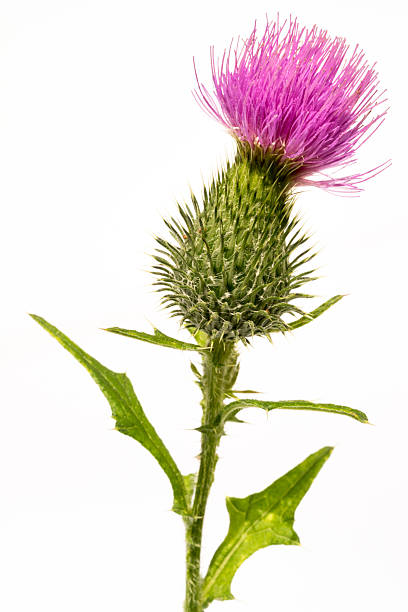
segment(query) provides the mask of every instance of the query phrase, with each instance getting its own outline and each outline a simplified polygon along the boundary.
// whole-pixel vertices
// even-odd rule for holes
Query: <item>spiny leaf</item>
[[[227,507],[230,518],[230,524],[228,534],[215,553],[203,583],[202,598],[205,607],[215,599],[221,600],[232,599],[231,583],[236,571],[247,558],[261,548],[276,544],[299,544],[299,539],[293,528],[295,510],[306,493],[323,465],[330,455],[333,449],[328,446],[311,455],[296,467],[262,491],[244,498],[227,498]]]
[[[230,420],[230,416],[235,416],[239,410],[249,407],[258,407],[268,411],[275,409],[284,409],[309,410],[327,412],[349,416],[357,420],[362,423],[368,423],[368,419],[365,413],[342,405],[314,403],[304,400],[270,401],[265,401],[253,399],[241,399],[226,405],[223,420],[225,421]]]
[[[204,349],[201,346],[175,339],[164,334],[154,327],[154,335],[136,331],[134,330],[128,330],[116,327],[111,327],[103,330],[113,333],[148,342],[150,343],[180,350],[190,350],[199,351]]]
[[[147,418],[134,391],[131,383],[126,374],[113,372],[104,366],[85,352],[60,331],[41,317],[34,315],[29,315],[47,331],[86,368],[107,399],[112,409],[112,415],[116,422],[116,429],[122,433],[133,438],[142,444],[156,459],[168,477],[173,488],[174,500],[173,510],[180,514],[187,514],[189,510],[189,504],[188,499],[189,493],[186,489],[184,477],[183,477],[166,447]]]
[[[345,295],[336,295],[309,313],[301,317],[295,321],[288,324],[289,329],[292,330],[296,329],[311,322],[322,314],[332,306],[342,299]]]

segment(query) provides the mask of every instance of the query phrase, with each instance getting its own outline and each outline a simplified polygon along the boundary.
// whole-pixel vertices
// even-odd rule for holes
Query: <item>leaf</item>
[[[295,321],[289,324],[290,331],[298,328],[309,323],[318,317],[344,297],[344,295],[336,295],[306,315],[301,317]]]
[[[191,334],[195,339],[198,344],[203,348],[207,346],[208,340],[208,336],[204,331],[191,327],[186,327],[186,328]]]
[[[241,399],[227,405],[224,410],[223,417],[224,422],[231,420],[231,416],[235,416],[241,409],[249,407],[258,407],[268,411],[275,409],[284,409],[309,410],[334,413],[349,416],[357,420],[362,423],[369,423],[368,419],[365,413],[342,405],[314,403],[304,400],[270,401],[265,401],[253,399]]]
[[[174,499],[173,510],[180,514],[187,514],[189,510],[188,495],[185,484],[188,477],[183,477],[167,449],[146,416],[133,389],[132,385],[126,374],[113,372],[86,353],[61,332],[41,317],[34,315],[29,315],[46,330],[85,367],[98,385],[110,404],[112,411],[112,415],[116,422],[116,429],[122,433],[133,438],[142,444],[156,459],[168,477],[173,489]]]
[[[264,547],[277,544],[294,545],[299,544],[299,539],[293,528],[295,510],[306,493],[323,465],[330,455],[333,449],[328,446],[311,455],[296,467],[262,491],[243,498],[227,498],[226,502],[230,518],[230,524],[228,534],[215,553],[203,583],[202,595],[205,608],[212,600],[234,599],[231,590],[231,582],[238,568],[251,554]]]
[[[164,334],[154,327],[154,335],[136,331],[134,330],[128,330],[116,327],[111,327],[103,330],[113,333],[148,342],[154,344],[180,350],[189,350],[200,351],[204,349],[201,346],[175,339]]]

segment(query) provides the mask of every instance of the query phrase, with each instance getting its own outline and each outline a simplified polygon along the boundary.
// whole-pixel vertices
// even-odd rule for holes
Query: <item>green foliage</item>
[[[304,315],[295,321],[290,323],[289,326],[290,330],[296,329],[309,323],[318,317],[344,297],[344,295],[336,295],[309,313]]]
[[[342,405],[314,403],[302,400],[272,401],[265,401],[253,399],[242,399],[229,403],[225,408],[223,416],[224,422],[236,417],[237,413],[244,408],[253,407],[261,408],[267,411],[278,409],[310,410],[314,411],[327,412],[345,415],[357,420],[362,423],[368,423],[368,419],[365,413]]]
[[[202,600],[205,607],[215,599],[222,600],[233,599],[231,592],[231,583],[236,571],[247,558],[261,548],[276,544],[299,544],[299,539],[293,528],[295,510],[308,490],[319,471],[332,452],[332,448],[326,447],[311,455],[296,467],[262,491],[243,498],[227,498],[227,507],[230,518],[230,524],[228,534],[215,553],[203,583]]]
[[[254,335],[267,335],[272,332],[289,330],[290,326],[284,319],[284,315],[304,314],[293,302],[296,298],[310,297],[298,291],[302,285],[311,279],[312,270],[304,270],[304,266],[313,256],[306,245],[307,239],[300,229],[298,219],[292,215],[293,198],[290,194],[290,184],[284,174],[285,167],[269,173],[270,160],[255,160],[237,153],[235,162],[226,166],[213,181],[209,189],[204,189],[202,207],[191,195],[191,206],[179,206],[179,218],[166,222],[171,234],[172,242],[159,238],[154,272],[158,277],[156,284],[164,294],[163,303],[170,307],[174,316],[180,316],[185,325],[205,334],[212,339],[232,341],[241,340],[245,342]]]
[[[164,334],[154,327],[154,335],[136,331],[134,330],[129,330],[116,327],[112,327],[104,330],[110,332],[154,344],[180,350],[187,350],[198,351],[203,350],[202,346],[197,345],[175,339]]]
[[[174,499],[173,510],[180,514],[189,514],[189,499],[191,495],[191,475],[183,477],[166,447],[147,418],[134,391],[131,383],[126,374],[113,372],[86,353],[55,327],[39,316],[31,315],[33,319],[37,322],[47,331],[84,366],[95,381],[107,399],[112,409],[112,415],[116,422],[116,429],[122,433],[133,438],[143,445],[155,458],[169,478],[173,491]]]

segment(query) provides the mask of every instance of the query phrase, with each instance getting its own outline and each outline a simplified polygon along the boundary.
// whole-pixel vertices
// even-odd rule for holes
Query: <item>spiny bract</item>
[[[185,325],[206,332],[211,339],[240,340],[244,341],[254,335],[268,335],[272,332],[288,330],[288,325],[282,316],[303,312],[292,303],[297,297],[308,297],[297,290],[310,279],[311,270],[301,272],[302,266],[313,256],[305,245],[307,239],[299,226],[299,220],[292,214],[293,202],[290,178],[293,166],[280,163],[278,156],[260,156],[248,155],[248,151],[239,150],[234,163],[228,163],[208,189],[204,188],[202,207],[191,195],[192,206],[179,206],[180,219],[165,221],[175,242],[159,239],[154,272],[159,278],[156,283],[165,294],[162,302],[173,309],[173,315],[179,315]]]

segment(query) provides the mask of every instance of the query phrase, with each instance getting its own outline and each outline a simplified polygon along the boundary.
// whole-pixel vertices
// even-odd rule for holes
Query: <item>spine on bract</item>
[[[212,339],[232,341],[241,340],[245,342],[250,337],[289,329],[284,316],[303,312],[292,302],[297,298],[305,296],[298,289],[310,279],[311,270],[305,271],[304,265],[313,255],[306,243],[307,239],[293,211],[293,184],[291,179],[295,166],[287,162],[282,162],[278,156],[239,146],[234,163],[228,163],[213,181],[208,189],[204,188],[201,204],[192,194],[190,205],[179,206],[179,218],[167,221],[172,240],[157,239],[159,244],[154,271],[158,277],[157,284],[164,293],[163,302],[172,308],[174,314],[180,316],[185,325],[204,332]]]

